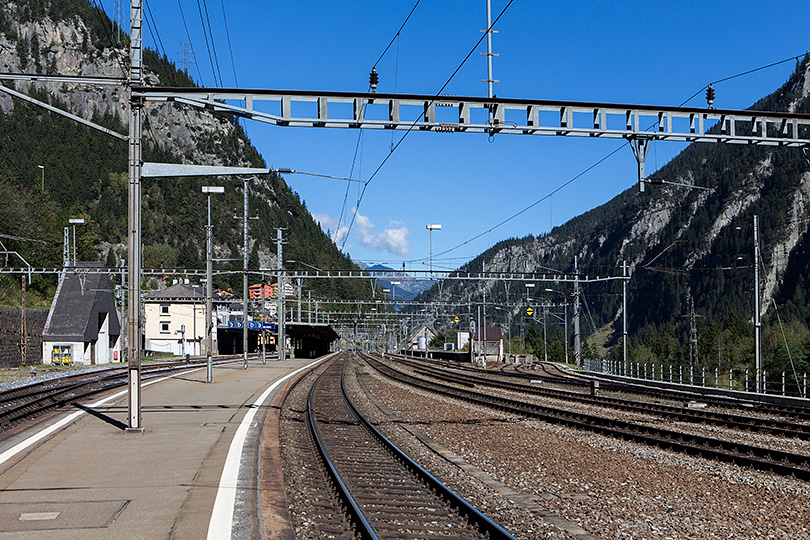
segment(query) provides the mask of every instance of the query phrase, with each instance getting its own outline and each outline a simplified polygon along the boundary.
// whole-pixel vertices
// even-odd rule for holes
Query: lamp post
[[[395,296],[396,286],[400,285],[401,281],[391,281],[392,303],[394,312],[396,312]]]
[[[206,259],[206,318],[205,322],[206,326],[206,341],[207,373],[206,382],[212,383],[212,353],[213,345],[212,298],[213,291],[212,276],[212,235],[213,227],[211,223],[211,193],[223,194],[225,190],[223,186],[202,186],[202,192],[207,194],[207,214],[206,237],[207,254]]]
[[[75,268],[77,260],[76,235],[76,227],[75,229],[76,224],[84,224],[86,219],[80,218],[72,218],[68,220],[70,224],[73,225],[73,264]]]
[[[37,166],[41,171],[41,189],[42,193],[45,193],[44,184],[44,180],[45,168],[42,164]]]
[[[426,229],[430,231],[429,235],[430,239],[430,248],[429,253],[430,257],[430,277],[433,278],[433,267],[432,258],[433,254],[432,247],[432,234],[434,230],[442,230],[442,224],[427,224]]]

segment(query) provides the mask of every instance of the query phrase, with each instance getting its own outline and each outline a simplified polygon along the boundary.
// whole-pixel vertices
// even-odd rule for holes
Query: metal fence
[[[616,375],[621,375],[641,379],[748,392],[756,392],[756,371],[747,369],[734,369],[722,370],[718,368],[710,368],[685,365],[669,365],[648,363],[630,362],[626,365],[619,361],[603,359],[583,359],[583,366],[587,370]],[[769,370],[760,370],[762,392],[766,394],[807,397],[807,373]]]

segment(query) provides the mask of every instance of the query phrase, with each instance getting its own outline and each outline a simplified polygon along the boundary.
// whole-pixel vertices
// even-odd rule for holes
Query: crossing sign
[[[456,316],[454,318],[454,322],[457,323],[458,323],[460,319],[458,318],[460,317]]]
[[[532,316],[534,312],[534,310],[530,307],[529,306],[526,310],[526,314],[529,316]]]

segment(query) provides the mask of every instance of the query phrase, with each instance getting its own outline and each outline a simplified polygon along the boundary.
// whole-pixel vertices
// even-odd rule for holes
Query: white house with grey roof
[[[103,364],[121,360],[121,327],[108,275],[99,273],[92,273],[90,269],[103,267],[101,263],[80,263],[75,266],[65,268],[61,274],[55,295],[43,331],[43,363]]]
[[[204,354],[205,340],[205,318],[206,300],[204,287],[187,283],[176,283],[162,290],[146,293],[143,298],[145,350],[154,353],[197,356]],[[213,350],[217,351],[217,339],[216,324],[213,324]]]

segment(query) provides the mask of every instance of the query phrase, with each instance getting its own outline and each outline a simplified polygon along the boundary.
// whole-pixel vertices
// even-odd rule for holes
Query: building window
[[[53,347],[52,354],[52,364],[63,364],[68,365],[72,364],[71,351],[71,346],[67,345],[57,345]]]
[[[169,330],[170,323],[166,322],[164,323],[160,323],[160,332],[163,333],[168,333],[170,332],[170,328]]]
[[[170,313],[170,306],[168,305],[161,305],[160,308],[160,315],[169,315]]]

